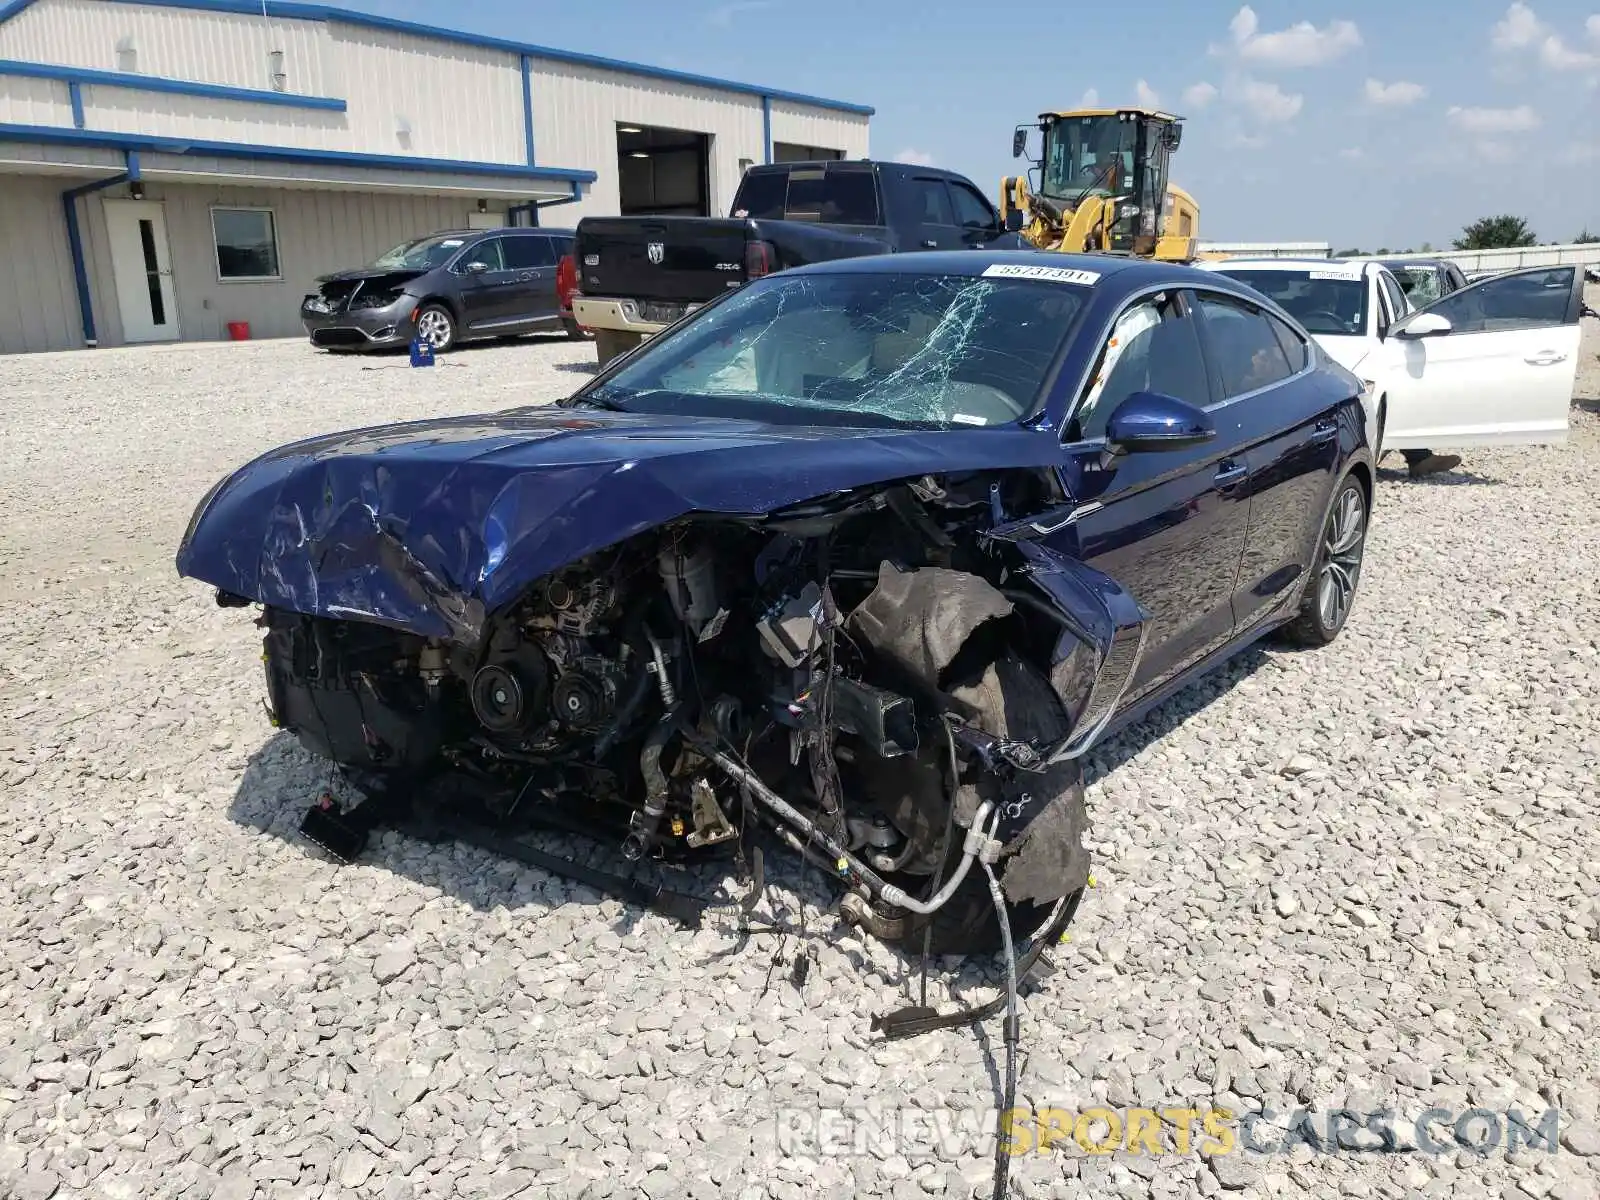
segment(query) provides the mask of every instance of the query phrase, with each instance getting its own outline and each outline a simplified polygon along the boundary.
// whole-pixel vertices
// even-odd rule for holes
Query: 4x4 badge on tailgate
[[[660,242],[651,242],[647,244],[647,256],[650,262],[657,265],[661,264],[664,259],[664,244]]]

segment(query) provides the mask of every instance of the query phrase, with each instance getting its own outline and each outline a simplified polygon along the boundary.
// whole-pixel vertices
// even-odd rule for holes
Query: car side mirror
[[[1404,322],[1395,332],[1396,337],[1412,339],[1440,336],[1450,333],[1453,327],[1448,319],[1438,313],[1422,312]]]
[[[464,269],[470,274],[481,274],[487,271],[489,268],[486,262],[479,260],[474,260],[465,264]]]
[[[1144,391],[1131,394],[1114,410],[1109,419],[1106,434],[1109,452],[1119,454],[1186,449],[1213,440],[1217,431],[1209,415],[1199,407],[1166,394]]]

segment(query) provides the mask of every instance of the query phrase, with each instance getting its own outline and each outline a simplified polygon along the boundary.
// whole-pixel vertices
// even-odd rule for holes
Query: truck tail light
[[[578,278],[574,254],[566,254],[561,257],[557,265],[556,284],[559,305],[563,310],[571,306],[571,297],[578,289]]]
[[[745,274],[748,281],[766,276],[774,271],[775,249],[771,243],[764,241],[754,241],[746,244],[745,253]]]

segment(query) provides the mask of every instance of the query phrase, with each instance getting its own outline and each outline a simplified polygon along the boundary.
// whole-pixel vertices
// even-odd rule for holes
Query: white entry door
[[[131,343],[175,340],[181,335],[162,202],[106,198],[103,202],[124,340]]]

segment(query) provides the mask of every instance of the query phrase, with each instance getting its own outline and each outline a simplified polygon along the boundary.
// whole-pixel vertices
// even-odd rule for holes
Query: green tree
[[[1430,253],[1434,251],[1434,248],[1430,242],[1425,242],[1421,245],[1420,249],[1422,253]]]
[[[1600,243],[1600,234],[1595,234],[1591,233],[1585,228],[1574,240],[1574,244],[1591,244]]]
[[[1366,252],[1358,247],[1353,247],[1339,250],[1334,256],[1340,258],[1366,257]]]
[[[1477,250],[1532,246],[1537,244],[1537,237],[1524,218],[1508,214],[1501,214],[1496,216],[1481,218],[1465,226],[1460,237],[1456,238],[1453,243],[1455,250]]]

